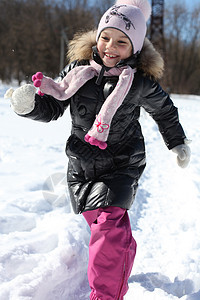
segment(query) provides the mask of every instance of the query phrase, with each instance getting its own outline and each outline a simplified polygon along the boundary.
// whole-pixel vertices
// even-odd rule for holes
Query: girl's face
[[[132,54],[132,46],[130,41],[128,37],[122,32],[116,29],[112,28],[107,28],[101,32],[99,39],[97,43],[97,48],[104,65],[108,67],[114,67],[120,60],[125,59],[131,56]]]

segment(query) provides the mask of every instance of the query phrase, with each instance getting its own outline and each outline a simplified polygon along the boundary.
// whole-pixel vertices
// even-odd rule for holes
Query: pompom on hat
[[[115,4],[105,12],[100,21],[98,27],[96,39],[98,41],[101,32],[107,28],[112,28],[117,29],[123,32],[130,40],[132,44],[133,50],[133,54],[141,51],[146,33],[147,28],[146,24],[151,14],[151,8],[150,3],[146,0],[117,0]]]

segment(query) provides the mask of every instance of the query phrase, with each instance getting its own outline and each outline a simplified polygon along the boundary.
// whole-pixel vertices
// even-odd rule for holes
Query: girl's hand
[[[191,152],[190,148],[187,144],[188,142],[186,141],[185,143],[177,146],[172,149],[173,152],[177,154],[177,161],[178,165],[182,168],[186,168],[188,165],[190,160]]]
[[[16,113],[22,115],[30,113],[34,108],[35,106],[35,100],[36,88],[31,84],[26,84],[20,87],[15,90],[12,88],[11,88],[5,93],[4,98],[10,98],[11,100],[11,106]]]

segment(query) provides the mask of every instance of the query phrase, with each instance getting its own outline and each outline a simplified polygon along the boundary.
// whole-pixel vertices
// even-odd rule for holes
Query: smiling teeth
[[[107,57],[115,58],[117,56],[113,55],[106,54]]]

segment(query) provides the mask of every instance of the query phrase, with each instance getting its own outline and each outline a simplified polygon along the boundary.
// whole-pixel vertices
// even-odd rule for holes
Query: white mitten
[[[190,160],[191,152],[190,148],[187,144],[191,142],[192,141],[188,141],[190,140],[185,139],[184,144],[179,145],[173,148],[172,151],[177,154],[177,164],[182,168],[186,168],[188,165]]]
[[[35,104],[35,94],[37,90],[33,85],[29,84],[26,84],[20,87],[15,90],[12,89],[14,88],[11,88],[5,93],[4,98],[10,98],[11,100],[11,106],[14,111],[18,114],[27,114],[31,112],[34,108]]]

